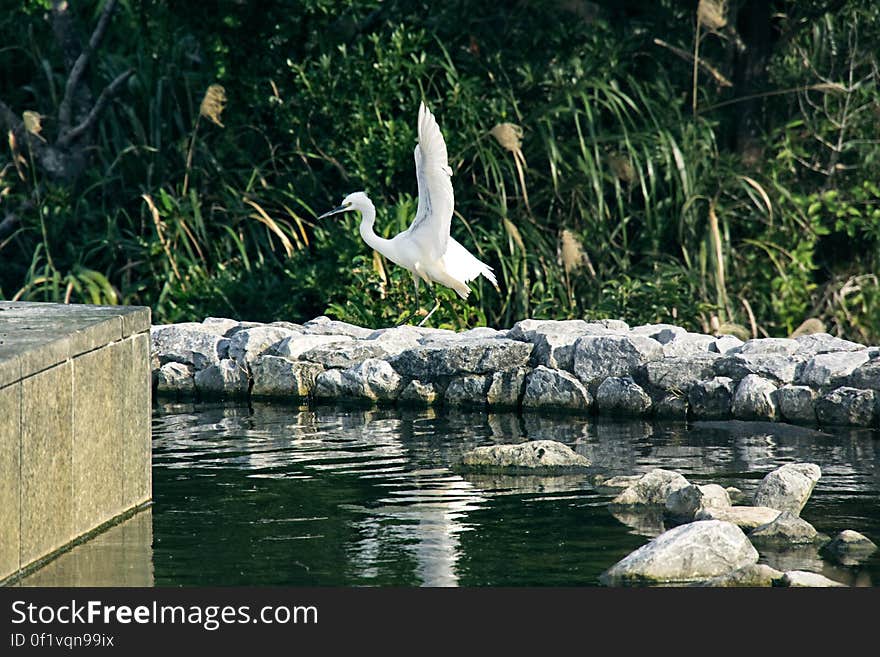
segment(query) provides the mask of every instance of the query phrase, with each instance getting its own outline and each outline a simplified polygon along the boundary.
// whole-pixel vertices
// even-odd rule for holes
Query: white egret
[[[424,280],[433,293],[432,283],[439,283],[454,290],[462,299],[466,299],[471,291],[468,283],[481,275],[488,279],[497,289],[497,281],[492,268],[478,259],[449,234],[454,205],[454,198],[446,145],[435,118],[422,101],[419,108],[418,125],[418,143],[414,151],[419,196],[416,214],[409,228],[390,239],[381,238],[373,230],[376,214],[375,206],[364,192],[355,192],[345,197],[340,206],[320,216],[319,219],[350,211],[361,212],[360,235],[369,246],[396,264],[411,272],[415,286],[417,305],[419,280]],[[418,324],[423,325],[439,307],[440,301],[434,292],[435,306]]]

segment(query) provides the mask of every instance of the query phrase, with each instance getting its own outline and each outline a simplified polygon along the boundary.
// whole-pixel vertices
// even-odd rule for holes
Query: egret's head
[[[349,194],[345,197],[340,205],[332,210],[321,215],[318,219],[322,219],[333,215],[349,211],[359,210],[362,211],[372,204],[365,192],[360,191]]]

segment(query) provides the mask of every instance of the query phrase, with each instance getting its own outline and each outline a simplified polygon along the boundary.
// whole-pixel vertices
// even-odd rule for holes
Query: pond
[[[786,462],[809,461],[821,465],[823,475],[801,516],[828,535],[852,528],[880,543],[880,445],[876,432],[843,430],[831,434],[780,424],[734,422],[685,424],[602,420],[582,417],[318,406],[310,408],[273,404],[243,406],[164,404],[154,409],[153,504],[151,531],[131,530],[135,543],[152,540],[150,578],[155,585],[410,586],[597,586],[599,574],[664,529],[662,516],[642,513],[614,513],[607,507],[614,491],[592,487],[593,474],[628,475],[660,467],[679,471],[694,483],[718,483],[751,494],[766,473]],[[564,442],[593,461],[594,473],[545,477],[461,473],[454,465],[464,451],[477,445],[548,438]],[[814,548],[792,552],[762,553],[761,561],[777,568],[812,570],[852,585],[871,586],[880,582],[880,557],[876,555],[856,567],[825,560]],[[22,583],[51,584],[50,568]],[[90,542],[71,552],[88,554]],[[151,546],[126,547],[141,554]]]

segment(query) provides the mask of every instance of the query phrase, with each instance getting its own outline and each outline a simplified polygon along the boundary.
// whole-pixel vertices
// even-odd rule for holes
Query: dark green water
[[[597,585],[600,573],[663,529],[661,517],[613,515],[606,506],[613,493],[592,488],[589,475],[547,477],[458,474],[451,466],[464,451],[478,445],[542,438],[562,441],[593,460],[597,474],[639,474],[656,467],[678,470],[694,483],[718,483],[752,493],[764,474],[785,462],[808,461],[820,464],[824,474],[801,516],[827,535],[854,528],[880,544],[880,442],[873,432],[842,431],[829,436],[794,427],[736,423],[696,426],[528,415],[362,409],[319,407],[313,409],[264,404],[251,407],[164,405],[154,411],[154,488],[152,565],[156,585],[234,585],[459,586]],[[762,554],[762,560],[777,568],[814,570],[851,585],[880,584],[880,556],[852,568],[826,561],[813,549],[794,553]]]

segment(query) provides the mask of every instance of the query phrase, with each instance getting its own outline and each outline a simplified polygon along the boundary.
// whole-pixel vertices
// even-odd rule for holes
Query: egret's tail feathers
[[[482,275],[498,289],[497,279],[491,267],[479,260],[453,238],[450,236],[444,258],[445,269],[453,278],[465,284]],[[457,286],[451,286],[462,298],[466,298],[470,291],[467,285],[461,285],[467,292]]]

